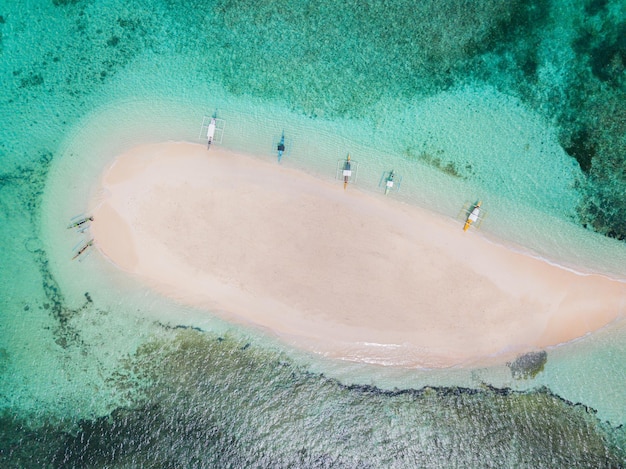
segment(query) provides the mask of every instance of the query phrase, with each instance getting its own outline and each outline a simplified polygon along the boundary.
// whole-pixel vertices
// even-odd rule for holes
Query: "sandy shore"
[[[103,176],[102,185],[107,196],[95,211],[92,229],[97,248],[121,268],[137,276],[164,294],[185,303],[206,308],[230,320],[251,323],[276,333],[288,342],[332,356],[373,362],[435,367],[465,364],[498,356],[500,360],[524,352],[569,341],[602,327],[625,313],[626,284],[597,275],[580,275],[492,243],[476,232],[464,233],[460,223],[380,196],[343,189],[342,184],[318,180],[306,174],[243,155],[185,142],[142,146],[119,157]]]

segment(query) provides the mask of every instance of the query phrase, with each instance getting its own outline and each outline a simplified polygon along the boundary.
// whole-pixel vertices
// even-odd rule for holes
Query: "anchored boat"
[[[389,174],[389,175],[386,181],[385,188],[385,195],[387,195],[394,185],[394,179],[395,175],[393,169]]]
[[[223,119],[217,118],[217,111],[215,111],[212,117],[204,116],[200,132],[199,139],[203,140],[206,139],[207,143],[207,149],[210,149],[211,144],[215,143],[220,144],[222,141],[225,125],[225,121]]]
[[[280,162],[284,152],[285,152],[285,139],[284,130],[281,136],[281,137],[281,138],[277,146],[278,158],[278,162]]]
[[[383,173],[379,186],[381,186],[384,184],[385,195],[387,195],[391,192],[400,190],[400,186],[402,181],[402,177],[395,172],[395,170],[391,170],[391,171]]]
[[[69,229],[75,228],[79,230],[83,230],[87,228],[89,226],[89,222],[93,221],[94,220],[93,216],[79,216],[72,219],[67,227]]]
[[[216,128],[216,118],[217,117],[213,116],[208,126],[207,133],[208,140],[207,149],[209,149],[214,139],[215,132]]]
[[[480,201],[474,205],[471,211],[467,217],[463,230],[466,231],[469,229],[472,224],[478,222],[480,218],[480,216],[482,201]]]
[[[77,258],[87,251],[89,247],[93,245],[94,240],[91,239],[80,246],[76,251],[72,259],[73,260]]]
[[[344,191],[347,187],[347,185],[350,179],[352,174],[351,167],[351,161],[350,163],[351,158],[349,154],[348,153],[347,159],[344,164],[343,174],[344,180]]]

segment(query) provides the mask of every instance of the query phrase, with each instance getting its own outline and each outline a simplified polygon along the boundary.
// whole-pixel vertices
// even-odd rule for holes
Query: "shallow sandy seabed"
[[[92,229],[97,248],[121,269],[135,275],[160,292],[184,303],[204,308],[227,319],[259,326],[278,335],[286,342],[336,358],[409,366],[440,367],[503,360],[521,353],[569,341],[601,327],[623,315],[626,298],[626,284],[598,275],[582,275],[493,243],[477,232],[464,233],[459,222],[374,194],[368,194],[294,170],[245,155],[188,143],[166,143],[141,146],[119,157],[103,174],[102,185],[106,196],[95,211]]]

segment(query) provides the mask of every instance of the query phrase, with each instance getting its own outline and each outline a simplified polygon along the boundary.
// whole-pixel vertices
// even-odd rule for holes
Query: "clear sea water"
[[[589,70],[589,58],[577,52],[583,24],[626,52],[618,34],[626,23],[626,6],[622,0],[374,2],[202,0],[0,0],[0,161],[0,409],[0,466],[8,467],[626,467],[626,325],[622,319],[575,342],[546,350],[544,367],[527,374],[514,364],[434,370],[396,368],[349,361],[335,361],[290,349],[268,334],[223,322],[209,312],[193,310],[159,297],[93,253],[72,263],[72,250],[89,236],[65,229],[71,217],[89,212],[99,174],[117,154],[137,144],[170,140],[197,141],[203,116],[216,112],[226,123],[222,146],[274,160],[273,143],[284,130],[291,148],[281,163],[329,180],[335,177],[336,163],[350,153],[360,166],[356,189],[380,194],[380,175],[392,169],[402,176],[401,190],[389,196],[437,211],[455,224],[463,205],[481,198],[488,215],[477,234],[572,268],[626,278],[626,244],[583,228],[579,222],[581,165],[563,149],[562,139],[572,121],[562,117],[579,101],[606,98],[606,88],[578,89],[573,78]]]

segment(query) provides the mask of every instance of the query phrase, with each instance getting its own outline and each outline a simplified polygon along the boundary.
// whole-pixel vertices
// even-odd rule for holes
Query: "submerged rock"
[[[530,352],[520,356],[512,362],[508,362],[507,365],[511,370],[513,378],[518,379],[523,379],[534,378],[538,373],[542,372],[547,361],[547,351],[540,351],[538,352]]]

